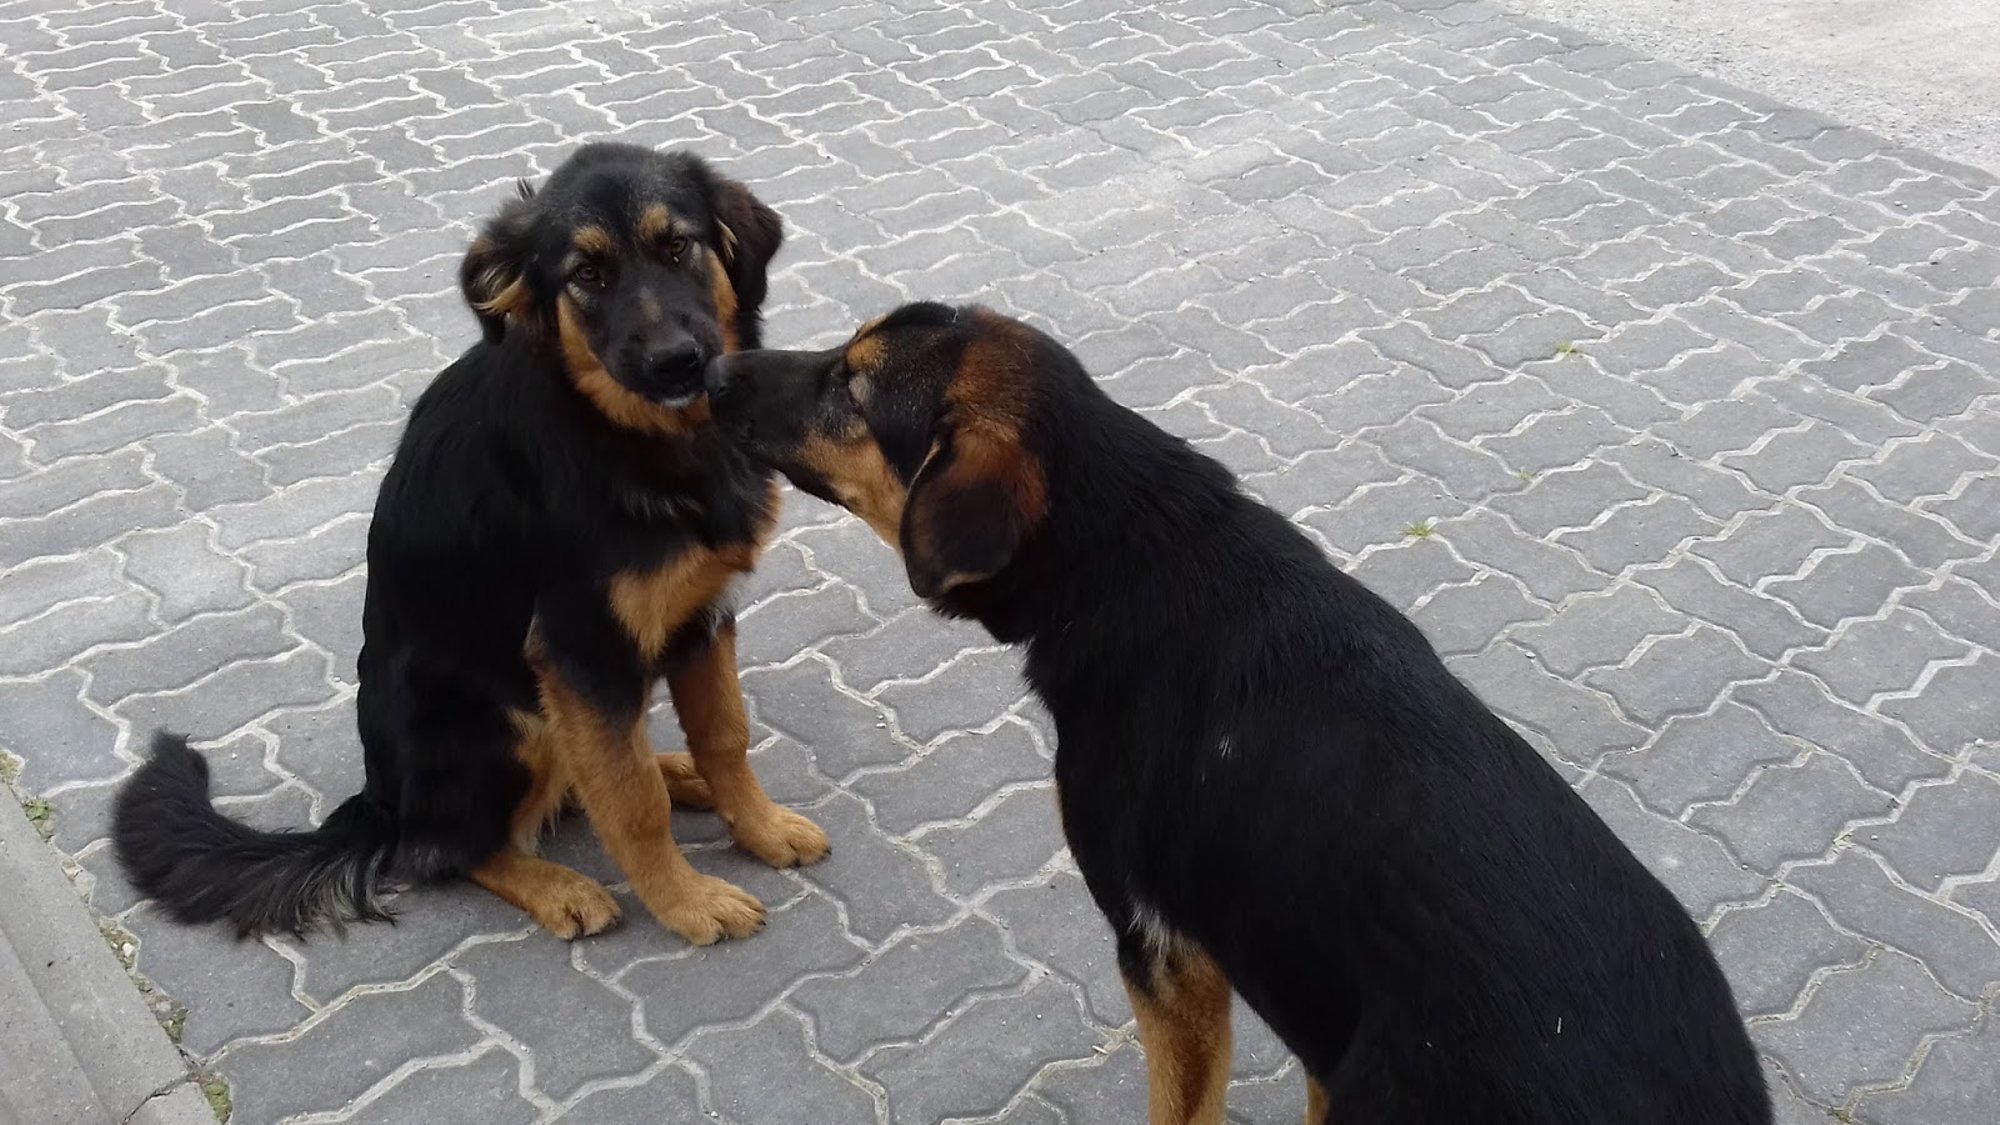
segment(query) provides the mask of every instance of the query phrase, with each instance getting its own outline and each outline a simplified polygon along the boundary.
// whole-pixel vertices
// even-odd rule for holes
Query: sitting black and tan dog
[[[1053,713],[1059,738],[1055,767],[1064,831],[1094,899],[1111,921],[1147,1058],[1155,1124],[1223,1121],[1232,985],[1301,1059],[1309,1080],[1309,1120],[1351,1125],[1745,1125],[1770,1121],[1768,1093],[1726,980],[1689,915],[1536,751],[1451,674],[1413,624],[1338,568],[1281,516],[1245,495],[1225,468],[1108,398],[1067,350],[1036,330],[983,309],[909,304],[826,352],[745,351],[711,363],[708,383],[718,423],[804,490],[853,510],[902,553],[912,587],[941,613],[978,620],[999,640],[1025,645],[1027,681]]]
[[[709,358],[757,342],[767,266],[782,241],[781,220],[746,189],[690,155],[601,142],[579,148],[537,193],[524,189],[487,224],[462,262],[461,285],[485,337],[435,379],[418,400],[378,496],[370,532],[357,709],[367,783],[312,832],[260,832],[222,816],[209,804],[207,762],[183,740],[164,734],[116,802],[114,846],[133,883],[182,921],[226,920],[243,935],[381,916],[375,895],[383,878],[470,877],[563,939],[599,932],[619,917],[617,902],[592,878],[534,855],[542,827],[574,795],[642,903],[664,924],[696,944],[750,933],[762,923],[761,904],[733,884],[695,871],[670,834],[671,800],[719,811],[737,844],[773,866],[815,861],[828,851],[821,829],[766,797],[747,763],[748,729],[736,669],[732,587],[752,566],[777,521],[777,482],[711,425],[702,379]],[[691,752],[654,755],[647,738],[647,702],[663,677]]]

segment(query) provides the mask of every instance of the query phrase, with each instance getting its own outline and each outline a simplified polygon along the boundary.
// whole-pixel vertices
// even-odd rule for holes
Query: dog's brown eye
[[[677,236],[669,239],[665,245],[665,250],[669,259],[678,260],[685,254],[689,246],[687,238]]]
[[[572,275],[572,282],[580,286],[593,287],[600,285],[603,279],[601,271],[594,265],[586,264],[576,268]]]

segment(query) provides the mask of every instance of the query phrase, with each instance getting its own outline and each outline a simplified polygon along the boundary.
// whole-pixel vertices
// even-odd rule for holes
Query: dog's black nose
[[[721,397],[728,392],[733,382],[731,356],[721,355],[710,360],[706,365],[704,380],[707,391],[711,398]]]
[[[707,358],[702,348],[695,341],[685,340],[647,353],[645,364],[647,373],[653,379],[663,384],[679,384],[699,381],[701,369]]]

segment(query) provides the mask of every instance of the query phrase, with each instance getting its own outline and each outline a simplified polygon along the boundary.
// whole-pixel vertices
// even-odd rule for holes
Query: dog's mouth
[[[692,406],[704,396],[704,390],[698,385],[691,389],[684,391],[658,391],[648,395],[649,400],[659,406],[670,409],[681,410]]]
[[[625,381],[627,386],[650,402],[668,409],[686,409],[705,397],[704,371],[713,354],[709,349],[695,344],[683,344],[677,347],[660,350],[634,364]]]

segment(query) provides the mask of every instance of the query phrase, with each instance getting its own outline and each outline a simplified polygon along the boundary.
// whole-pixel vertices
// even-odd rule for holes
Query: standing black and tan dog
[[[1298,1055],[1309,1078],[1309,1120],[1351,1125],[1748,1125],[1770,1121],[1768,1094],[1726,981],[1689,915],[1537,753],[1457,680],[1409,620],[1338,569],[1283,517],[1247,497],[1223,467],[1109,399],[1067,351],[1042,334],[987,310],[907,305],[828,352],[741,352],[710,365],[717,422],[803,489],[852,509],[902,553],[912,587],[942,613],[976,619],[1002,641],[1025,644],[1027,682],[1053,712],[1059,738],[1055,769],[1065,834],[1094,899],[1110,920],[1147,1055],[1154,1123],[1222,1122],[1232,985]]]
[[[670,799],[719,810],[738,844],[773,866],[815,861],[828,850],[821,830],[767,798],[747,765],[748,730],[736,670],[731,584],[751,568],[777,518],[776,482],[710,425],[701,374],[712,356],[757,344],[766,267],[782,240],[780,220],[748,191],[691,156],[599,143],[580,148],[537,193],[524,188],[473,242],[460,275],[485,339],[438,376],[417,402],[379,495],[370,532],[358,709],[367,784],[310,833],[260,833],[219,815],[208,802],[206,760],[166,734],[116,803],[115,848],[134,884],[184,921],[228,920],[244,935],[380,915],[373,896],[380,878],[470,877],[564,939],[605,929],[620,911],[595,880],[533,855],[541,829],[573,792],[642,902],[661,922],[697,944],[750,933],[762,922],[761,904],[728,882],[696,873],[670,835]],[[653,754],[644,720],[652,687],[664,675],[691,754]]]

